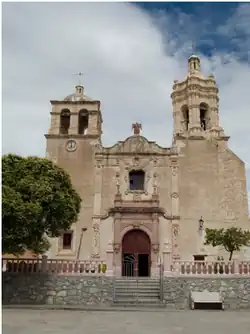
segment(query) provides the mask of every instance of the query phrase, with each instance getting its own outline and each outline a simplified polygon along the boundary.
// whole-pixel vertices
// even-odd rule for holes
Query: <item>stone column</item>
[[[121,242],[120,237],[121,223],[121,219],[122,217],[120,213],[116,213],[114,217],[114,241],[113,245],[114,255],[114,259],[115,275],[118,277],[122,276],[121,275],[121,267],[122,263],[121,262]]]
[[[114,276],[114,252],[112,243],[111,240],[108,244],[108,248],[106,252],[107,255],[106,260],[107,267],[106,276]]]
[[[51,122],[50,127],[48,133],[48,134],[52,134],[56,135],[59,134],[60,130],[60,113],[56,113],[53,111],[52,110],[51,117]]]
[[[152,214],[152,221],[153,227],[152,234],[152,238],[151,243],[152,241],[151,248],[151,275],[152,277],[159,276],[159,232],[159,220],[158,215],[159,214],[156,213]]]
[[[172,182],[171,186],[172,192],[171,196],[172,200],[172,219],[171,223],[172,229],[172,236],[173,256],[176,260],[180,257],[179,252],[179,232],[180,228],[179,221],[180,210],[179,205],[179,170],[178,163],[177,159],[172,159],[170,164],[172,176]]]
[[[100,161],[96,164],[95,169],[95,190],[94,199],[93,214],[95,218],[93,218],[93,226],[92,224],[93,230],[92,258],[99,258],[100,256],[100,218],[96,218],[101,216],[101,202],[102,182],[102,162]]]
[[[164,243],[163,254],[163,260],[164,272],[164,276],[168,276],[167,277],[172,275],[171,267],[172,265],[171,248],[171,247],[170,243],[166,240]]]
[[[190,117],[191,115],[190,133],[192,135],[200,135],[201,130],[200,115],[199,104],[196,104],[192,103],[189,107]]]
[[[172,216],[179,216],[179,184],[178,186],[179,178],[179,172],[178,161],[176,160],[172,160],[171,163],[170,168],[171,166],[171,191],[172,189],[171,198],[171,206]]]
[[[77,111],[76,106],[72,106],[71,109],[70,119],[70,123],[69,134],[78,134],[78,129],[79,117],[79,113]]]

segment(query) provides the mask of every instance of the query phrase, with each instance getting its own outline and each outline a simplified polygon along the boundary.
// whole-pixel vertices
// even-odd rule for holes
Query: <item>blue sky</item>
[[[101,100],[104,123],[103,145],[110,145],[131,135],[131,124],[139,120],[143,126],[143,134],[150,140],[154,140],[164,146],[170,146],[172,138],[172,106],[170,96],[174,79],[182,80],[187,72],[187,60],[191,52],[192,41],[196,44],[196,53],[200,54],[202,70],[206,75],[214,72],[220,92],[220,124],[231,138],[229,144],[231,149],[246,163],[248,179],[250,182],[250,100],[249,96],[250,78],[250,3],[60,3],[6,3],[2,4],[3,12],[3,45],[2,49],[3,69],[3,153],[13,152],[25,155],[45,155],[45,139],[43,135],[48,131],[50,120],[50,100],[63,98],[74,90],[75,78],[72,74],[80,71],[85,73],[83,80],[87,96]]]

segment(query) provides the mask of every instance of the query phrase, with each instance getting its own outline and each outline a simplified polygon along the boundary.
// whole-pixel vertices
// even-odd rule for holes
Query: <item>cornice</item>
[[[78,134],[46,134],[44,135],[46,139],[95,139],[100,137],[100,135],[98,134],[94,135],[88,134],[84,135]]]
[[[96,104],[100,105],[100,101],[99,100],[85,101],[69,101],[61,100],[63,101],[56,100],[52,100],[50,101],[51,105],[77,105],[92,104],[90,105]]]

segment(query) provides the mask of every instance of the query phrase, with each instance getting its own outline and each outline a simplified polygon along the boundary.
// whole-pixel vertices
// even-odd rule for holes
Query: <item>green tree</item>
[[[18,255],[23,254],[27,249],[37,254],[43,253],[48,249],[50,245],[47,237],[55,237],[59,236],[62,230],[67,230],[77,219],[80,210],[81,200],[79,196],[72,186],[70,178],[68,174],[49,160],[37,157],[25,157],[9,154],[2,157],[2,252]]]
[[[206,228],[205,243],[205,245],[212,245],[213,247],[220,246],[224,247],[225,250],[230,253],[229,257],[229,261],[233,260],[232,259],[233,253],[236,251],[240,251],[241,247],[250,245],[250,232],[248,231],[244,231],[240,228],[231,227],[233,228],[223,229],[212,229]]]

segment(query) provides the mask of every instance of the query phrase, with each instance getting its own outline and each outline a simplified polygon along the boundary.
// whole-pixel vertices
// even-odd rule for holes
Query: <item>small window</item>
[[[70,232],[64,232],[62,236],[62,248],[65,249],[71,249],[72,247],[72,242],[73,232],[69,231]]]
[[[205,255],[194,255],[194,261],[205,261]]]
[[[130,190],[139,190],[143,191],[144,189],[144,185],[145,175],[144,171],[140,170],[136,171],[131,171],[129,174],[129,186]]]

